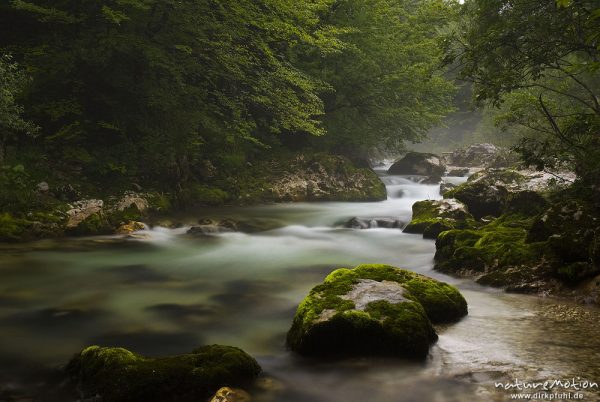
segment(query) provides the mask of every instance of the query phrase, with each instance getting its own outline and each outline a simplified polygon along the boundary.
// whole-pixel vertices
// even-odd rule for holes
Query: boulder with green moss
[[[430,345],[438,339],[432,324],[454,322],[467,315],[467,303],[457,289],[445,283],[405,270],[386,265],[362,265],[352,269],[341,268],[331,273],[322,284],[315,287],[298,307],[293,323],[287,337],[287,344],[293,350],[303,355],[328,356],[378,355],[423,358],[427,356]]]
[[[425,238],[435,239],[442,232],[457,228],[463,228],[475,225],[475,222],[471,214],[467,212],[466,206],[461,202],[454,199],[445,199],[441,200],[427,200],[416,202],[411,209],[413,213],[411,222],[405,227],[404,232],[409,233],[420,233]]]
[[[216,345],[202,347],[184,355],[156,358],[145,357],[122,348],[108,348],[96,346],[88,347],[74,357],[67,365],[66,372],[71,381],[75,384],[82,398],[101,397],[103,402],[196,402],[206,399],[220,388],[227,386],[242,386],[250,382],[260,374],[261,369],[256,360],[238,348]]]
[[[505,215],[480,228],[472,229],[455,229],[441,233],[436,240],[435,269],[443,272],[461,275],[485,275],[491,272],[497,272],[510,267],[529,265],[539,261],[546,248],[546,243],[527,243],[526,238],[532,219],[517,215]]]
[[[472,215],[478,219],[487,216],[493,216],[497,217],[505,213],[521,213],[534,215],[544,210],[548,204],[543,194],[550,186],[551,178],[537,172],[519,171],[508,169],[488,169],[474,174],[463,184],[444,193],[444,198],[455,198],[464,203]]]
[[[552,207],[547,213],[534,217],[530,217],[519,214],[507,214],[477,228],[449,230],[440,234],[436,241],[435,270],[460,276],[474,276],[478,283],[521,292],[560,291],[600,274],[600,267],[594,260],[593,255],[595,230],[593,216],[578,221],[572,215],[573,211],[563,206]],[[563,227],[553,226],[558,211],[563,211],[565,220]]]
[[[288,162],[284,171],[273,175],[269,188],[271,201],[279,202],[300,201],[379,201],[387,199],[386,187],[372,169],[355,166],[348,158],[337,155],[320,154],[308,155],[300,154]]]

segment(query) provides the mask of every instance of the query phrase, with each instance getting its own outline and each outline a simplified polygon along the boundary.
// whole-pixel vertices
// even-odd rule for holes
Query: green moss
[[[420,276],[410,280],[403,285],[409,292],[409,297],[418,302],[423,307],[431,321],[435,323],[454,322],[467,315],[467,302],[457,289],[451,285],[424,277]]]
[[[458,230],[453,230],[440,234],[436,243],[436,269],[445,272],[459,272],[477,271],[481,272],[499,267],[531,263],[540,259],[545,249],[545,244],[526,242],[528,228],[531,224],[531,218],[515,215],[506,215],[478,229]]]
[[[88,347],[74,357],[66,367],[67,374],[85,399],[99,394],[104,402],[175,402],[198,401],[207,397],[223,386],[240,386],[252,380],[260,373],[261,369],[254,359],[238,348],[216,345],[202,347],[184,355],[159,358],[151,358],[142,356],[121,348],[105,348],[96,346]]]
[[[449,230],[477,226],[472,216],[465,211],[457,208],[449,209],[443,207],[443,203],[449,201],[442,201],[426,200],[417,202],[413,204],[412,211],[413,213],[411,221],[403,231],[407,233],[422,233],[424,238],[435,239],[441,233]]]
[[[222,205],[228,201],[230,197],[228,193],[220,188],[212,187],[202,184],[190,184],[188,187],[181,191],[178,195],[179,202],[186,206],[215,206]]]
[[[68,233],[72,235],[81,236],[95,235],[112,233],[113,228],[101,213],[95,213],[89,216],[75,227],[68,230]]]
[[[323,283],[313,288],[307,297],[300,303],[287,338],[288,345],[294,350],[304,354],[385,354],[424,357],[427,353],[429,344],[436,339],[430,322],[453,322],[467,314],[466,301],[454,287],[414,273],[387,265],[373,264],[365,264],[352,269],[343,268],[335,271],[326,277]],[[356,311],[353,301],[341,298],[351,291],[356,283],[366,279],[376,281],[392,281],[401,284],[405,289],[404,297],[412,301],[395,304],[385,303],[370,303],[364,311]],[[322,312],[326,312],[328,319],[322,319]]]
[[[109,224],[114,227],[117,227],[128,222],[134,221],[134,222],[143,220],[145,214],[139,210],[136,204],[131,204],[129,207],[125,208],[121,211],[116,210],[111,212],[107,219]]]
[[[377,301],[368,304],[365,310],[372,318],[381,322],[384,330],[394,338],[404,340],[404,342],[397,345],[397,354],[402,355],[410,352],[425,356],[428,352],[429,344],[436,341],[438,337],[427,316],[426,311],[420,303],[402,303],[394,304],[384,301]],[[421,345],[423,347],[414,351],[405,350],[406,345]]]
[[[561,279],[568,283],[573,284],[580,282],[585,279],[594,277],[600,273],[600,267],[592,263],[584,262],[574,262],[576,263],[565,264],[561,264],[557,267],[556,272],[556,276]]]
[[[25,240],[26,235],[31,224],[32,223],[26,220],[13,217],[10,213],[4,213],[0,215],[0,241],[13,242],[21,241]]]

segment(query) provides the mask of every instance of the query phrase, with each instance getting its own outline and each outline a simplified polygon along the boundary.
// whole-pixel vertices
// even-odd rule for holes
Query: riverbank
[[[142,227],[140,222],[151,223],[159,216],[167,216],[174,211],[226,205],[230,206],[282,202],[319,201],[378,201],[386,198],[385,186],[371,169],[357,166],[345,157],[321,153],[280,154],[277,158],[250,163],[236,172],[224,171],[220,172],[207,161],[203,172],[199,172],[197,180],[190,180],[182,187],[174,188],[167,186],[157,187],[150,184],[147,188],[134,183],[111,186],[101,185],[95,186],[50,176],[30,175],[20,166],[2,170],[4,190],[0,202],[0,241],[19,242],[45,238],[83,235],[88,236],[118,233],[126,234]]]
[[[507,291],[572,298],[580,303],[599,305],[600,299],[600,207],[585,195],[585,190],[576,181],[574,175],[568,172],[548,173],[503,168],[482,170],[470,177],[466,183],[443,192],[444,201],[424,201],[413,205],[413,218],[406,230],[436,240],[435,269],[448,274],[470,278],[483,285],[501,288]]]

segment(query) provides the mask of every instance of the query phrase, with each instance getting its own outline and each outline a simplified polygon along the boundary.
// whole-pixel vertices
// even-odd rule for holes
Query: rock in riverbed
[[[411,221],[403,231],[407,233],[422,233],[424,238],[435,239],[441,232],[474,223],[473,217],[468,213],[465,205],[459,201],[452,199],[444,199],[442,200],[428,200],[416,202],[412,208],[413,212],[413,216]]]
[[[422,358],[427,356],[430,345],[438,339],[432,323],[455,322],[467,314],[467,303],[457,289],[449,285],[415,273],[386,265],[362,265],[352,269],[341,268],[331,273],[322,284],[315,287],[299,306],[287,338],[288,347],[302,355],[325,356],[381,355]]]
[[[355,229],[385,228],[402,228],[406,224],[399,219],[395,217],[354,217],[348,221],[345,225],[345,227]]]
[[[414,152],[409,152],[404,157],[397,161],[389,168],[388,173],[395,175],[420,175],[441,178],[445,172],[445,168],[439,156],[434,154]]]
[[[212,345],[199,348],[186,355],[156,358],[145,357],[121,348],[107,348],[96,346],[88,347],[74,357],[66,367],[67,375],[77,387],[83,399],[99,395],[103,402],[196,402],[204,400],[221,388],[227,386],[241,386],[255,379],[261,373],[261,368],[255,360],[240,349],[228,346]]]

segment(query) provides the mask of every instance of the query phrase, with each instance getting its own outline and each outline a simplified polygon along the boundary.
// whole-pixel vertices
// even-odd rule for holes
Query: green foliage
[[[46,142],[49,152],[68,166],[84,166],[84,172],[95,180],[111,181],[116,176],[149,176],[156,180],[186,182],[196,164],[204,156],[218,152],[243,151],[275,141],[273,134],[302,132],[317,135],[324,133],[319,119],[324,109],[318,93],[324,85],[294,66],[292,52],[300,46],[317,53],[331,51],[340,45],[333,39],[334,29],[320,29],[317,14],[327,8],[327,2],[307,2],[300,4],[275,1],[231,1],[220,3],[185,1],[104,1],[84,4],[76,1],[51,2],[40,0],[35,2],[15,1],[2,7],[0,46],[10,46],[33,74],[33,83],[27,97],[28,112],[43,128],[40,141]]]
[[[10,214],[4,213],[0,215],[0,241],[22,241],[24,238],[29,225],[27,221],[20,219],[15,218]]]
[[[180,192],[178,196],[180,203],[184,206],[205,205],[212,206],[216,206],[224,204],[229,199],[229,195],[224,191],[219,188],[215,188],[200,184],[191,184],[190,186]]]
[[[275,0],[203,1],[183,0],[103,0],[94,2],[37,0],[13,0],[0,3],[0,51],[12,53],[18,65],[8,56],[1,57],[0,78],[3,89],[0,101],[1,149],[10,144],[13,164],[24,164],[30,172],[40,172],[40,181],[68,183],[90,196],[127,189],[133,182],[149,189],[179,195],[182,204],[218,205],[227,202],[259,202],[269,198],[269,174],[244,173],[252,165],[259,166],[291,150],[308,147],[362,157],[375,146],[399,145],[404,140],[416,140],[447,111],[453,86],[440,74],[440,29],[446,26],[456,9],[441,0],[395,1]],[[338,174],[358,180],[343,199],[377,200],[385,198],[385,189],[375,176],[347,170]],[[18,137],[15,133],[35,131],[29,120],[40,126],[39,135]]]
[[[525,137],[516,148],[523,154],[525,162],[541,169],[560,167],[573,167],[584,183],[595,188],[596,196],[600,193],[600,189],[596,184],[600,176],[598,133],[600,129],[600,80],[598,75],[600,48],[597,44],[600,27],[597,2],[590,0],[577,1],[527,0],[509,1],[472,0],[464,3],[463,20],[455,32],[455,41],[449,41],[448,58],[460,62],[463,77],[474,82],[475,97],[479,101],[502,107],[496,121],[505,128],[520,127],[517,137]]]
[[[341,50],[309,63],[308,68],[330,85],[331,89],[324,97],[326,113],[323,120],[329,135],[320,142],[337,151],[352,155],[363,155],[369,150],[376,147],[388,150],[401,148],[405,140],[418,141],[431,126],[439,122],[448,111],[454,86],[443,77],[439,69],[441,57],[439,43],[440,31],[452,17],[454,10],[448,3],[436,0],[415,2],[382,0],[351,0],[337,3],[332,12],[325,17],[325,22],[337,27],[347,29],[339,35],[347,45]]]
[[[28,81],[27,77],[17,64],[13,60],[12,55],[0,53],[0,166],[5,165],[6,149],[10,140],[14,140],[17,133],[31,133],[35,132],[37,128],[31,123],[22,118],[23,111],[23,107],[17,102],[17,98],[23,90]]]

